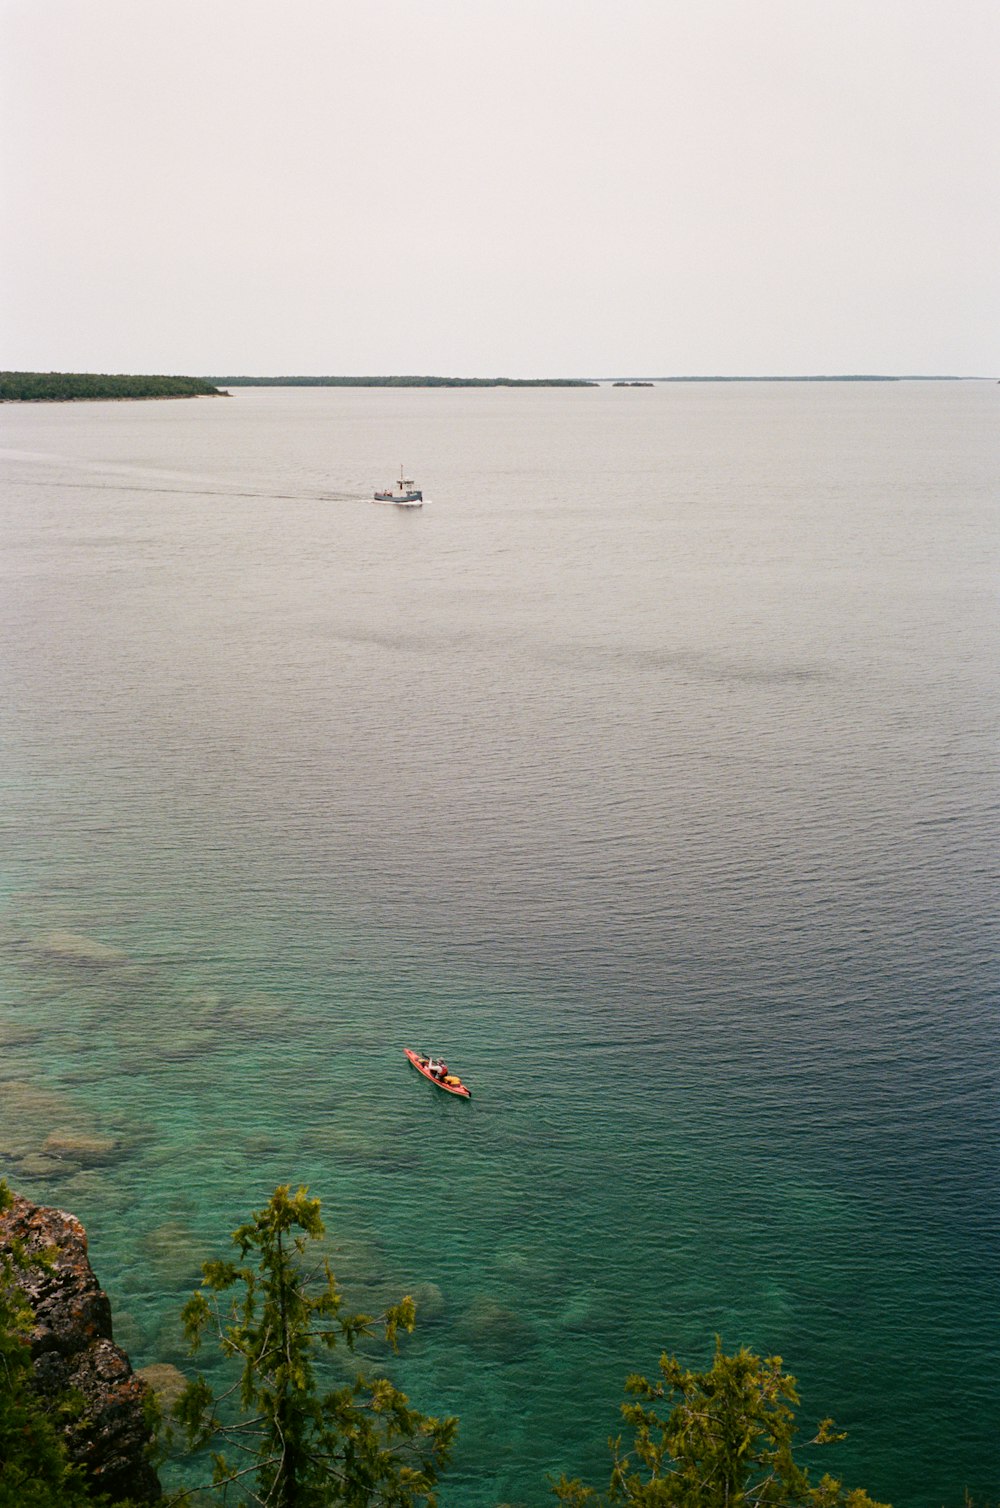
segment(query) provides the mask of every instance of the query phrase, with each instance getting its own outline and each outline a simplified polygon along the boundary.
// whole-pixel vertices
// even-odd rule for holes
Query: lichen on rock
[[[46,1258],[18,1273],[18,1282],[35,1316],[30,1349],[38,1391],[55,1399],[74,1392],[81,1403],[80,1413],[64,1426],[70,1458],[82,1468],[95,1487],[115,1500],[127,1497],[137,1504],[158,1502],[162,1489],[148,1456],[151,1434],[147,1405],[150,1389],[134,1372],[128,1357],[113,1341],[110,1304],[89,1263],[85,1229],[74,1215],[37,1205],[15,1194],[11,1206],[0,1214],[0,1249],[7,1250],[18,1240],[29,1256]]]

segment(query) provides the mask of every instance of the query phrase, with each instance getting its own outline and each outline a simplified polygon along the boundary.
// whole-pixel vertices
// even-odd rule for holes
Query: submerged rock
[[[99,1172],[87,1169],[73,1172],[63,1168],[61,1180],[60,1197],[74,1203],[85,1202],[92,1207],[98,1207],[108,1210],[120,1207],[123,1197],[121,1190],[110,1187],[106,1178]]]
[[[443,1317],[447,1307],[443,1293],[439,1285],[431,1281],[422,1281],[408,1290],[413,1298],[416,1310],[418,1324],[432,1322]]]
[[[473,1350],[497,1360],[516,1360],[538,1343],[538,1337],[530,1325],[516,1312],[504,1306],[488,1295],[482,1295],[473,1300],[457,1326],[459,1338]]]
[[[7,1158],[24,1178],[69,1177],[83,1168],[102,1167],[119,1159],[130,1149],[134,1133],[130,1130],[126,1136],[108,1134],[96,1124],[90,1112],[66,1092],[15,1079],[0,1082],[0,1159]]]
[[[144,1331],[139,1321],[134,1314],[129,1311],[119,1309],[114,1312],[113,1319],[114,1334],[117,1342],[128,1354],[133,1355],[146,1349]],[[138,1375],[143,1377],[145,1369],[136,1369]]]
[[[574,1294],[556,1315],[556,1322],[559,1326],[569,1329],[590,1330],[598,1306],[597,1295],[593,1290]]]
[[[244,996],[238,1001],[226,1004],[222,1014],[227,1031],[236,1032],[257,1039],[267,1039],[284,1028],[287,1022],[288,1007],[282,1000],[262,993],[255,992]]]
[[[178,1399],[188,1380],[179,1368],[169,1363],[152,1363],[138,1370],[136,1375],[144,1381],[153,1392],[165,1415],[169,1413]]]
[[[71,1102],[68,1097],[59,1091],[21,1079],[11,1079],[3,1083],[3,1107],[6,1114],[19,1123],[26,1120],[39,1122],[47,1120],[50,1127],[57,1114],[65,1117]]]
[[[75,1163],[91,1166],[109,1162],[118,1151],[119,1143],[115,1138],[71,1130],[56,1130],[49,1134],[42,1147],[42,1155],[53,1158],[65,1158]]]
[[[59,1158],[42,1153],[31,1153],[20,1158],[17,1165],[19,1175],[34,1180],[47,1180],[59,1177],[67,1172],[65,1166]]]
[[[75,1114],[71,1099],[63,1093],[20,1080],[3,1081],[0,1097],[0,1153],[15,1159],[39,1152],[46,1136],[54,1125],[65,1124]]]
[[[36,942],[35,949],[46,957],[63,964],[86,968],[115,966],[127,963],[129,958],[124,952],[86,936],[67,931],[51,931],[41,935]]]
[[[44,1034],[43,1028],[36,1024],[32,1024],[5,1019],[0,1024],[0,1049],[4,1050],[33,1045],[43,1038]]]
[[[197,1286],[201,1278],[204,1253],[198,1240],[190,1228],[182,1221],[170,1220],[146,1232],[139,1241],[139,1247],[146,1267],[155,1277],[157,1286],[178,1289]]]
[[[82,1413],[63,1427],[70,1457],[81,1466],[94,1486],[115,1500],[127,1497],[136,1503],[158,1502],[162,1490],[147,1454],[151,1436],[146,1414],[147,1384],[134,1373],[128,1357],[112,1340],[110,1304],[89,1263],[85,1229],[73,1215],[32,1203],[16,1195],[10,1208],[0,1214],[0,1249],[8,1250],[17,1239],[31,1256],[49,1253],[49,1265],[30,1267],[17,1278],[35,1316],[30,1348],[39,1391],[57,1398],[73,1389],[83,1400]]]

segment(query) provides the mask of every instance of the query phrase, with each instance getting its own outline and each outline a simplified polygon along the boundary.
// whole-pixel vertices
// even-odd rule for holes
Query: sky
[[[0,368],[227,374],[429,374],[538,377],[877,372],[1000,376],[1000,0],[0,0]]]

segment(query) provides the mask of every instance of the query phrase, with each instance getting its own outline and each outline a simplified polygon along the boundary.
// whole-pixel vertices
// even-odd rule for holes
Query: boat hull
[[[439,1080],[429,1073],[424,1065],[428,1060],[425,1056],[408,1049],[404,1049],[404,1054],[416,1070],[437,1088],[461,1098],[471,1099],[471,1091],[463,1084],[451,1085]]]

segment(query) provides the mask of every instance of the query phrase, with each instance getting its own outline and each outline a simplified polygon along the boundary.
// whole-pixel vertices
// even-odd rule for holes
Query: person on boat
[[[447,1072],[447,1066],[441,1061],[432,1058],[428,1060],[426,1067],[429,1073],[438,1080],[443,1079]]]

